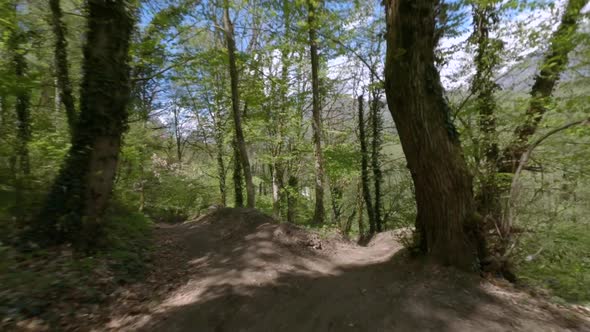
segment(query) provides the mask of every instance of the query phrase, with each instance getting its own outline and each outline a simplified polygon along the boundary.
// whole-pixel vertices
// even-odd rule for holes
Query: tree
[[[475,106],[479,113],[479,120],[480,138],[478,143],[480,154],[477,158],[481,165],[480,190],[478,200],[480,212],[485,216],[491,216],[497,219],[500,208],[499,190],[496,177],[499,154],[498,141],[498,136],[496,128],[496,103],[494,93],[500,88],[495,81],[494,74],[497,68],[500,58],[498,54],[502,46],[501,41],[490,37],[490,33],[495,28],[498,21],[498,15],[494,2],[473,3],[473,24],[474,30],[471,38],[476,47],[476,52],[474,60],[476,68],[476,72],[471,85],[471,92],[475,97]]]
[[[386,35],[387,47],[385,70],[385,89],[390,110],[392,114],[414,184],[417,209],[416,227],[421,251],[436,261],[466,269],[473,268],[479,258],[484,254],[485,246],[479,233],[472,190],[472,178],[463,157],[458,135],[449,117],[449,107],[444,97],[439,75],[435,65],[434,50],[438,42],[435,29],[437,0],[386,0],[385,5],[387,29]]]
[[[362,95],[358,97],[358,111],[359,133],[361,156],[361,175],[363,198],[365,202],[369,224],[369,235],[373,235],[376,231],[376,223],[373,203],[371,197],[369,173],[368,165],[369,161],[369,154],[367,146],[366,127],[364,116],[364,106],[363,108],[364,100]]]
[[[60,99],[64,105],[70,131],[72,131],[76,122],[76,113],[75,100],[73,94],[73,90],[69,73],[68,55],[67,46],[68,46],[66,37],[67,31],[66,27],[62,19],[63,15],[60,4],[60,0],[50,0],[49,2],[52,15],[51,21],[55,38],[54,54],[55,60],[57,82],[60,94]]]
[[[234,148],[237,148],[235,155],[241,163],[241,169],[245,177],[247,198],[247,207],[251,208],[255,208],[255,189],[252,178],[252,174],[249,159],[242,127],[242,117],[240,109],[239,86],[239,77],[236,62],[236,49],[234,35],[234,28],[229,15],[229,0],[224,0],[224,14],[223,18],[224,24],[224,28],[228,52],[229,70],[231,85],[232,113],[234,122],[235,132],[235,143]],[[239,183],[235,176],[234,180]]]
[[[377,232],[381,232],[383,229],[383,219],[381,214],[382,208],[382,190],[383,174],[381,168],[381,151],[383,139],[382,137],[383,125],[383,121],[381,111],[382,104],[381,97],[383,92],[381,83],[377,81],[373,73],[370,73],[370,99],[369,103],[370,111],[371,139],[371,166],[373,174],[374,190],[374,216]],[[380,54],[380,49],[381,41],[378,42],[377,54]],[[373,64],[373,68],[372,72],[376,72],[376,60]]]
[[[312,76],[312,124],[315,162],[315,207],[313,221],[316,225],[324,223],[325,216],[324,197],[324,162],[322,152],[322,123],[319,76],[319,59],[316,28],[317,23],[316,21],[317,9],[319,6],[318,0],[307,0],[308,12],[308,20],[310,56]]]
[[[243,200],[244,202],[243,195],[243,178],[242,165],[240,155],[240,150],[238,146],[237,140],[234,135],[232,142],[233,152],[233,165],[234,169],[233,173],[234,191],[234,203],[235,207],[243,207],[244,205]]]
[[[25,186],[30,172],[29,142],[31,138],[31,123],[30,118],[31,90],[29,82],[29,66],[25,56],[27,52],[26,46],[28,39],[28,33],[24,30],[22,22],[19,22],[19,17],[18,2],[12,2],[8,5],[12,8],[9,12],[9,21],[12,21],[12,30],[9,34],[8,45],[16,82],[15,93],[16,101],[15,105],[16,121],[16,144],[14,152],[14,168],[17,210],[21,219],[24,212],[20,207],[23,203]]]
[[[83,80],[81,88],[81,108],[80,117],[72,134],[72,145],[64,164],[55,181],[44,208],[37,219],[39,224],[38,230],[42,232],[44,243],[56,243],[71,242],[80,248],[87,248],[97,244],[101,237],[102,218],[109,202],[115,176],[122,135],[126,128],[127,108],[130,97],[130,72],[128,64],[130,38],[133,27],[133,11],[128,6],[125,0],[88,0],[87,39],[84,49]]]
[[[562,72],[565,69],[568,62],[568,55],[576,46],[574,37],[576,33],[582,15],[581,10],[588,2],[588,0],[569,0],[564,10],[560,25],[551,38],[550,45],[548,50],[540,64],[540,69],[535,78],[534,83],[531,89],[529,105],[525,113],[525,121],[515,129],[512,141],[503,151],[498,167],[500,171],[513,173],[515,172],[522,155],[527,149],[529,139],[534,135],[541,120],[547,109],[546,107]]]

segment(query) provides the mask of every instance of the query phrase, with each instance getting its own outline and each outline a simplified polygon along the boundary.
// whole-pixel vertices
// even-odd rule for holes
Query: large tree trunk
[[[133,12],[127,5],[126,0],[89,0],[87,4],[88,8],[88,22],[87,39],[84,49],[83,81],[81,89],[81,107],[80,118],[73,133],[72,144],[67,158],[54,184],[44,209],[38,219],[41,225],[40,230],[47,242],[60,243],[68,241],[79,247],[90,247],[100,240],[101,220],[110,198],[116,171],[122,133],[126,130],[127,108],[130,97],[130,84],[128,60],[129,42],[133,24]]]
[[[251,169],[244,137],[242,126],[242,120],[239,103],[239,88],[238,86],[239,80],[235,53],[236,49],[234,35],[234,28],[229,16],[229,1],[225,0],[224,5],[224,27],[228,51],[229,63],[229,69],[231,84],[232,113],[234,122],[236,139],[236,147],[238,148],[239,160],[242,165],[242,170],[245,178],[247,198],[247,207],[251,208],[255,208],[255,188],[253,182]]]
[[[419,236],[422,251],[436,261],[466,269],[474,268],[481,246],[477,242],[480,237],[473,233],[477,228],[475,224],[475,207],[472,190],[472,180],[463,157],[457,133],[449,117],[449,108],[444,97],[439,75],[434,63],[434,52],[437,42],[435,35],[435,8],[438,0],[386,0],[387,42],[385,81],[387,99],[402,145],[414,183],[417,207],[416,230]]]
[[[359,135],[361,154],[361,177],[363,192],[363,198],[365,202],[369,224],[369,235],[373,235],[376,231],[376,225],[375,218],[371,196],[369,181],[368,158],[367,141],[365,131],[364,110],[363,105],[364,103],[363,96],[358,96],[358,113],[359,131]]]
[[[310,52],[312,76],[312,122],[315,164],[315,207],[313,219],[313,223],[318,224],[324,223],[325,218],[324,195],[324,166],[322,150],[322,125],[320,97],[319,78],[319,59],[317,41],[316,24],[317,7],[316,0],[308,0],[308,14],[309,36]]]
[[[65,107],[68,124],[71,132],[72,132],[76,122],[76,114],[75,101],[73,95],[73,90],[69,75],[67,50],[66,27],[62,20],[63,15],[60,5],[60,0],[50,0],[49,2],[52,15],[52,24],[55,37],[54,55],[55,59],[57,83],[60,92],[59,96]]]
[[[540,65],[540,72],[536,77],[530,93],[530,102],[525,114],[525,122],[516,128],[512,142],[503,150],[502,157],[498,165],[501,172],[507,172],[514,173],[523,154],[528,149],[528,141],[535,132],[546,111],[546,105],[551,97],[555,86],[559,79],[560,75],[566,67],[568,60],[568,54],[577,46],[573,38],[579,25],[579,21],[582,15],[581,10],[589,0],[569,0],[566,6],[560,25],[551,38],[551,44],[543,60]]]
[[[494,74],[499,61],[499,53],[501,46],[497,40],[489,38],[490,31],[497,22],[496,8],[492,5],[487,5],[474,5],[473,11],[474,31],[472,36],[473,42],[477,48],[475,59],[476,73],[473,79],[471,89],[472,94],[476,96],[476,106],[479,111],[479,118],[480,138],[478,142],[480,152],[478,158],[481,166],[480,187],[480,191],[478,196],[479,210],[483,215],[498,219],[500,208],[499,190],[496,176],[499,153],[498,144],[498,137],[496,129],[496,105],[494,94],[498,87],[494,79]]]

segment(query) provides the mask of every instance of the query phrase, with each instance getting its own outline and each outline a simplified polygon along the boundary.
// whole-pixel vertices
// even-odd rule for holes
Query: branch
[[[353,49],[346,45],[341,41],[333,37],[329,37],[324,35],[323,36],[342,47],[351,53],[366,66],[374,77],[381,83],[383,84],[385,83],[383,79],[381,77],[367,61],[359,54]]]
[[[160,75],[161,75],[175,68],[186,64],[200,57],[200,55],[198,56],[193,56],[176,63],[174,63],[149,76],[145,77],[140,77],[132,78],[132,82],[134,83],[139,82],[148,81],[153,79]]]

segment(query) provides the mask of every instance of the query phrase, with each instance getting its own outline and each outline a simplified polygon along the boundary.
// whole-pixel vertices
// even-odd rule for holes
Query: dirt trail
[[[272,219],[256,211],[244,209],[220,209],[198,221],[172,226],[161,226],[157,231],[159,253],[155,270],[149,281],[160,286],[153,296],[145,296],[131,313],[121,317],[115,317],[102,329],[152,331],[262,331],[564,331],[590,331],[590,321],[574,312],[548,304],[508,287],[496,286],[475,276],[407,259],[400,245],[391,233],[380,234],[365,248],[336,237],[325,238],[289,225],[273,223]]]

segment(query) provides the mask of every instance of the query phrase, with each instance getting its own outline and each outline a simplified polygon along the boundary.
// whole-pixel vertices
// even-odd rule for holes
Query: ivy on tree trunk
[[[387,29],[386,35],[387,47],[385,70],[385,89],[390,110],[394,120],[414,183],[417,209],[416,229],[419,237],[419,248],[435,261],[465,269],[476,268],[482,249],[482,239],[478,229],[472,186],[472,180],[463,156],[457,133],[449,117],[449,108],[444,97],[439,75],[435,65],[434,51],[437,43],[435,35],[435,10],[438,0],[386,0],[385,4]]]
[[[127,108],[130,98],[129,42],[134,23],[133,12],[125,0],[87,0],[88,13],[86,43],[84,47],[83,80],[81,88],[81,108],[80,117],[72,134],[72,144],[63,166],[55,181],[44,208],[38,219],[38,228],[43,236],[42,241],[46,243],[72,242],[79,248],[90,248],[99,243],[101,237],[102,219],[110,198],[116,171],[122,135],[125,130],[128,116]]]
[[[568,55],[577,45],[573,37],[576,33],[582,15],[581,10],[588,2],[588,0],[569,0],[567,4],[559,26],[551,38],[550,46],[541,62],[539,72],[536,76],[530,94],[530,100],[529,105],[525,113],[525,121],[515,129],[513,139],[509,145],[504,149],[498,166],[500,171],[514,173],[523,154],[527,150],[529,140],[535,133],[539,124],[547,110],[546,106],[549,102],[561,74],[566,67],[568,60]]]
[[[62,20],[63,14],[60,4],[60,0],[50,0],[49,2],[52,15],[52,19],[51,21],[55,38],[54,55],[55,59],[57,83],[58,85],[60,95],[60,99],[64,105],[70,131],[73,131],[76,121],[76,113],[75,100],[73,94],[73,90],[69,74],[67,48],[68,45],[66,37],[67,31],[65,24]]]

